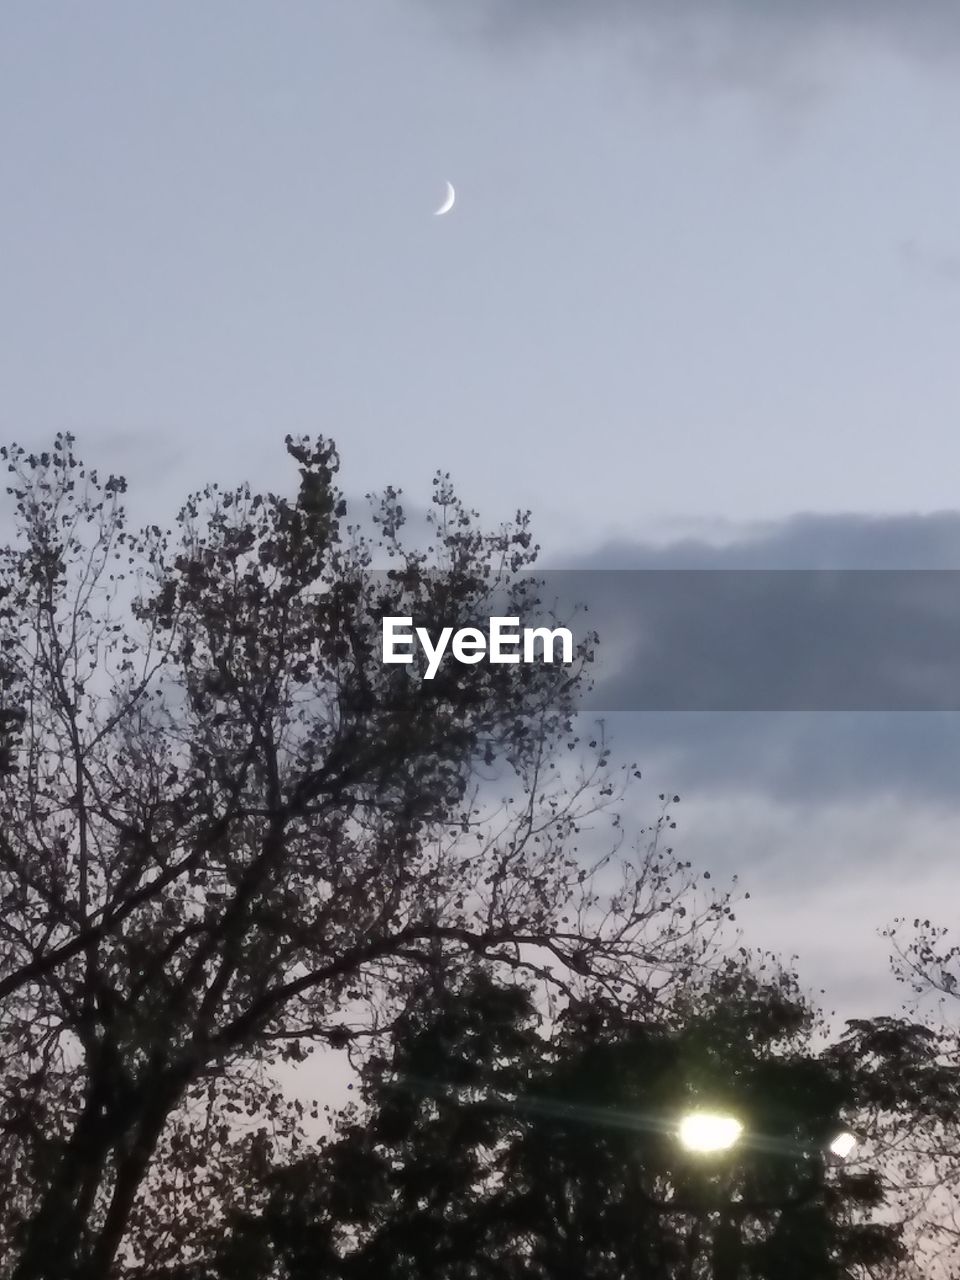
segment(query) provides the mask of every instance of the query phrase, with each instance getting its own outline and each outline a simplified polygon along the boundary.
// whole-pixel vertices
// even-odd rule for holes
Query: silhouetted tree
[[[547,1035],[530,997],[519,987],[504,988],[482,974],[411,1011],[396,1028],[392,1056],[367,1063],[361,1103],[344,1113],[339,1136],[264,1178],[260,1206],[233,1215],[231,1229],[196,1275],[223,1280],[558,1280],[573,1279],[838,1280],[842,1277],[895,1275],[903,1256],[899,1225],[885,1204],[881,1172],[870,1164],[869,1131],[878,1115],[914,1115],[933,1099],[957,1098],[957,1074],[943,1075],[920,1028],[891,1019],[850,1024],[841,1039],[816,1052],[810,1043],[820,1024],[791,975],[768,967],[766,974],[737,958],[662,1007],[655,1021],[601,1000],[572,1005]],[[711,1157],[684,1154],[675,1136],[678,1117],[698,1105],[733,1111],[747,1131],[734,1151]],[[841,1165],[827,1150],[839,1129],[855,1123],[865,1144],[861,1157]]]
[[[525,514],[510,527],[486,534],[438,475],[427,549],[405,546],[400,496],[392,489],[374,506],[377,540],[349,524],[330,442],[286,439],[301,476],[295,499],[210,486],[181,509],[178,541],[154,526],[135,536],[126,531],[122,478],[100,479],[74,458],[72,438],[60,435],[49,453],[6,448],[19,537],[0,557],[2,704],[6,727],[0,835],[0,1274],[18,1280],[107,1280],[119,1265],[142,1269],[188,1258],[194,1225],[216,1212],[236,1154],[267,1159],[273,1138],[237,1136],[238,1118],[294,1133],[263,1073],[281,1059],[300,1062],[317,1045],[360,1045],[402,1014],[423,973],[486,961],[500,971],[529,975],[559,991],[650,1001],[654,975],[680,982],[711,945],[697,924],[724,917],[724,900],[680,911],[691,877],[657,846],[622,861],[622,880],[611,888],[609,854],[588,865],[576,844],[580,824],[620,794],[603,741],[574,776],[565,762],[593,638],[582,641],[575,666],[444,666],[433,682],[379,660],[382,616],[408,615],[435,634],[444,624],[469,625],[496,610],[526,616],[536,602],[526,570],[536,557]],[[483,807],[479,768],[506,799],[495,823]],[[372,572],[381,552],[392,568]]]
[[[897,1197],[909,1222],[907,1236],[924,1275],[960,1276],[960,1107],[947,1096],[908,1122],[886,1124],[881,1139],[890,1194]],[[905,1013],[921,1020],[929,1044],[935,1048],[945,1078],[960,1067],[960,941],[955,930],[926,919],[900,919],[883,932],[892,945],[894,973],[905,989]]]

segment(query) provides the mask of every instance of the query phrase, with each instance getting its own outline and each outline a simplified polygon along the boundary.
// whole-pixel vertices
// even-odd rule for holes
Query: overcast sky
[[[170,522],[185,493],[209,480],[290,487],[283,434],[320,431],[338,440],[349,494],[397,483],[422,502],[440,466],[490,521],[528,506],[553,564],[598,566],[960,568],[960,361],[960,7],[952,1],[838,0],[762,7],[746,0],[312,0],[69,4],[6,0],[0,18],[0,436],[31,444],[72,429],[87,460],[130,476],[133,514]],[[957,897],[956,718],[714,717],[623,725],[651,783],[636,796],[640,811],[662,786],[684,792],[678,843],[684,855],[738,873],[753,895],[746,936],[800,952],[804,971],[850,1008],[887,998],[878,928],[897,912],[926,915]],[[447,179],[458,191],[453,212],[435,219]]]

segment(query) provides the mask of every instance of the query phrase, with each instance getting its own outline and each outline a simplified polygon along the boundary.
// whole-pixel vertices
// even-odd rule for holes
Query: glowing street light
[[[728,1150],[738,1141],[743,1130],[742,1124],[732,1116],[722,1114],[705,1112],[695,1112],[684,1117],[679,1125],[678,1136],[681,1145],[689,1151],[697,1153],[707,1153]]]
[[[836,1135],[830,1143],[829,1151],[841,1160],[844,1160],[851,1154],[858,1144],[855,1136],[848,1131],[842,1131]]]

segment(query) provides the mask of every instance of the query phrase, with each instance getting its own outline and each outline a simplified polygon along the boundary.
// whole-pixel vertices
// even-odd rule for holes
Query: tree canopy
[[[308,1276],[345,1280],[543,1280],[578,1276],[675,1280],[696,1276],[837,1280],[855,1275],[893,1276],[904,1258],[903,1223],[889,1215],[881,1172],[868,1158],[834,1158],[830,1142],[850,1124],[916,1115],[915,1085],[923,1084],[926,1109],[957,1102],[957,1074],[943,1075],[930,1037],[911,1023],[852,1024],[838,1041],[813,1049],[817,1017],[790,973],[738,961],[722,964],[691,1000],[690,991],[651,1021],[607,1003],[572,1004],[547,1034],[528,991],[499,985],[481,972],[409,1013],[392,1038],[390,1055],[366,1062],[361,1102],[345,1110],[333,1139],[264,1175],[257,1207],[234,1213],[229,1231],[196,1274],[226,1280],[304,1280]],[[702,1108],[731,1112],[743,1120],[746,1135],[732,1154],[707,1156],[685,1153],[676,1139],[679,1117]],[[858,1133],[866,1156],[870,1129]]]

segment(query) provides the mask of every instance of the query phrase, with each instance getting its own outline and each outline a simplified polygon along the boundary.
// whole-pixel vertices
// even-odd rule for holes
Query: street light
[[[708,1153],[730,1150],[740,1139],[744,1130],[741,1122],[729,1114],[716,1112],[697,1111],[686,1114],[681,1120],[677,1130],[678,1140],[683,1148],[693,1153]],[[839,1160],[846,1160],[858,1145],[858,1139],[848,1130],[839,1130],[827,1145],[827,1150]]]
[[[857,1138],[850,1131],[841,1131],[834,1137],[829,1146],[829,1151],[840,1160],[844,1160],[851,1154],[858,1144]]]
[[[743,1130],[742,1123],[730,1115],[706,1112],[694,1112],[683,1117],[678,1128],[678,1137],[681,1144],[688,1151],[699,1153],[708,1153],[728,1150],[736,1144]]]
[[[744,1202],[723,1204],[716,1201],[691,1206],[700,1217],[712,1208],[719,1213],[714,1231],[710,1262],[712,1280],[736,1280],[741,1275],[743,1252],[742,1230]],[[744,1133],[744,1125],[730,1114],[698,1111],[684,1115],[678,1126],[677,1137],[683,1148],[691,1153],[704,1154],[727,1151],[739,1142]],[[847,1130],[836,1131],[829,1145],[800,1144],[795,1150],[806,1158],[814,1157],[809,1184],[801,1194],[779,1204],[753,1205],[754,1209],[783,1209],[808,1203],[822,1191],[825,1171],[824,1154],[827,1149],[839,1162],[845,1160],[859,1144],[857,1138]],[[757,1134],[746,1134],[747,1143],[759,1150],[770,1150],[770,1141]],[[774,1141],[773,1150],[780,1149],[780,1144]]]

